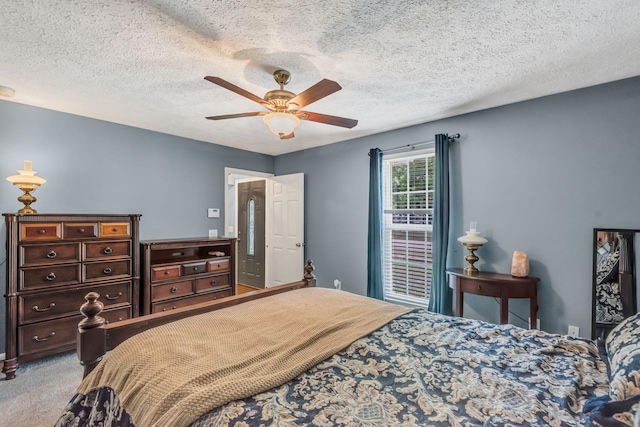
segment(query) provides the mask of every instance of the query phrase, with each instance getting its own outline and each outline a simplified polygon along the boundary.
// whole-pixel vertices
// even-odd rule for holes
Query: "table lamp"
[[[29,206],[37,200],[34,196],[29,194],[46,182],[46,180],[40,177],[35,176],[36,172],[32,170],[32,162],[28,160],[24,160],[24,170],[18,170],[18,174],[7,177],[6,179],[14,185],[18,186],[24,193],[17,199],[24,204],[24,208],[21,209],[16,213],[21,214],[37,214],[36,210]]]
[[[475,252],[478,248],[487,242],[487,239],[480,237],[479,233],[476,229],[477,223],[474,221],[470,221],[470,230],[465,232],[467,234],[456,239],[463,244],[468,249],[469,253],[464,259],[469,263],[464,269],[464,273],[469,276],[476,275],[479,270],[474,265],[479,259]]]

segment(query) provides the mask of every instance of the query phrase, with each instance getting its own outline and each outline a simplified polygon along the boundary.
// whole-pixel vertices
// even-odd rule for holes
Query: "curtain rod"
[[[385,150],[381,150],[381,153],[385,153],[409,148],[412,150],[419,146],[434,142],[435,138],[430,140],[405,145],[391,148]],[[449,141],[449,142],[453,142],[455,140],[460,138],[460,134],[458,133],[447,137]],[[369,152],[366,154],[370,155]]]

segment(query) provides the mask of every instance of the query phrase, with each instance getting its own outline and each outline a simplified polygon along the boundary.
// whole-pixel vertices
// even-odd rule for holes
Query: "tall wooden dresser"
[[[89,291],[99,292],[106,309],[102,314],[107,322],[130,318],[139,315],[139,215],[47,214],[22,215],[14,214],[4,214],[7,233],[6,319],[6,358],[3,369],[7,379],[13,378],[21,362],[73,349],[76,345],[77,324],[83,318],[78,309]]]
[[[235,294],[235,251],[236,240],[232,238],[197,238],[195,239],[161,240],[141,242],[142,270],[142,314],[158,313],[230,296]]]

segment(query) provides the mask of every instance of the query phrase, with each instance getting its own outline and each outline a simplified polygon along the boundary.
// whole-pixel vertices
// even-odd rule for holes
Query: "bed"
[[[585,425],[634,425],[640,393],[640,316],[628,318],[612,331],[606,343],[431,313],[425,310],[414,310],[332,289],[317,288],[309,270],[304,281],[226,304],[225,308],[204,312],[156,327],[158,317],[136,322],[134,337],[124,340],[120,324],[86,326],[98,321],[97,310],[82,310],[87,317],[83,330],[108,332],[85,342],[98,340],[98,350],[83,348],[82,332],[78,351],[89,372],[55,425],[62,426],[337,426],[408,426],[545,425],[562,426]],[[98,364],[105,347],[111,350]],[[111,342],[123,342],[111,349]]]

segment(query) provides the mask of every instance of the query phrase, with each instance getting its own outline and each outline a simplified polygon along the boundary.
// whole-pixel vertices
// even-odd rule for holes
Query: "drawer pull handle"
[[[84,233],[85,231],[85,229],[83,228],[81,228],[79,229],[78,230],[79,233]]]
[[[112,269],[108,267],[106,268],[104,268],[103,271],[104,274],[110,274],[112,271]]]
[[[42,229],[38,230],[38,233],[41,234],[45,234],[46,232],[46,230],[45,229]]]
[[[36,336],[33,336],[33,340],[37,342],[42,342],[46,341],[55,336],[55,332],[51,332],[48,336],[43,338],[39,338],[36,334]]]
[[[176,287],[172,287],[170,290],[171,293],[175,293],[177,292],[177,288]]]
[[[171,254],[173,255],[171,256],[176,257],[182,256],[185,254],[182,252],[175,252]]]
[[[103,251],[104,254],[108,254],[107,255],[112,253],[113,252],[112,248],[108,247],[106,247]]]
[[[218,264],[217,267],[220,268],[222,267],[221,264]]]
[[[198,267],[193,267],[193,271],[198,271]]]
[[[117,232],[118,230],[118,228],[114,227],[113,229],[112,227],[112,232]]]
[[[481,291],[482,287],[481,289],[481,285],[478,285],[477,288],[478,291]]]
[[[47,308],[40,309],[37,305],[32,307],[32,310],[38,312],[45,312],[55,307],[57,305],[53,302],[51,302]]]
[[[212,286],[215,286],[216,284],[216,280],[212,280],[211,283]]]
[[[50,273],[46,276],[46,280],[51,281],[52,281],[57,278],[56,277],[55,273],[52,272]]]
[[[123,295],[122,292],[119,292],[116,296],[112,297],[111,298],[109,294],[104,295],[106,296],[104,297],[109,300],[115,300],[119,298]]]
[[[169,272],[168,270],[164,272],[165,275],[169,275],[170,274],[170,270]]]
[[[47,255],[48,258],[52,259],[56,257],[57,255],[57,254],[54,250],[50,251]]]

